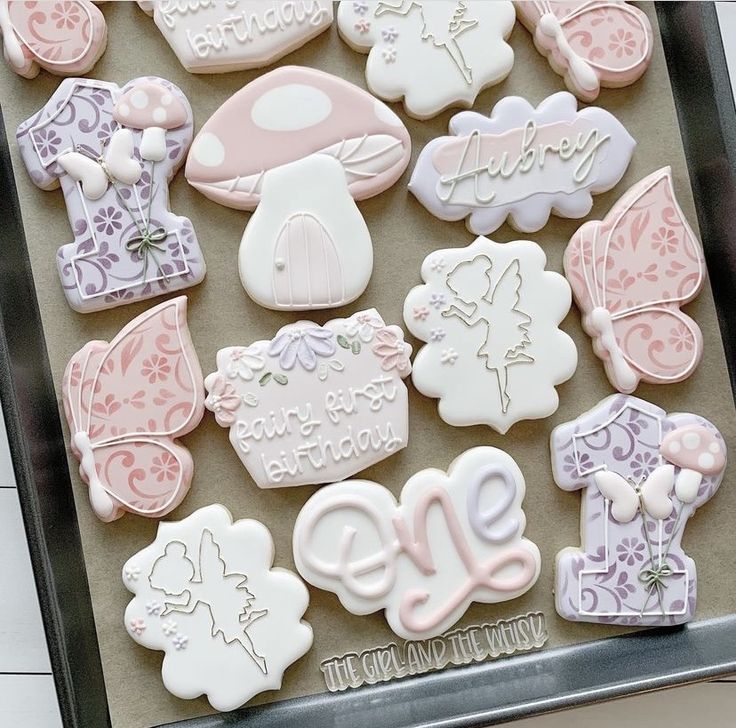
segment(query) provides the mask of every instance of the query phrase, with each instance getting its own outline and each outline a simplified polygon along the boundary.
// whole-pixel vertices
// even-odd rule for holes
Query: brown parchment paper
[[[559,388],[561,406],[548,420],[517,423],[505,437],[485,427],[453,428],[438,417],[435,403],[410,388],[411,439],[407,449],[363,473],[397,492],[412,473],[429,466],[444,468],[465,449],[482,444],[503,448],[517,460],[527,479],[527,536],[539,545],[543,557],[540,581],[523,597],[497,606],[472,605],[457,627],[541,610],[546,614],[550,648],[623,633],[622,628],[569,623],[556,616],[552,593],[554,555],[563,547],[579,544],[579,493],[564,493],[553,484],[547,439],[553,426],[576,417],[613,392],[573,309],[563,325],[579,347],[580,363],[574,379]],[[69,461],[114,728],[141,728],[212,712],[205,698],[186,702],[169,695],[160,679],[161,654],[135,645],[122,626],[123,611],[130,597],[119,578],[124,561],[155,538],[157,522],[129,515],[108,526],[97,520],[89,507],[86,486],[79,480],[76,460]],[[34,81],[21,79],[0,63],[0,91],[50,360],[59,399],[62,372],[70,356],[90,339],[111,339],[125,323],[151,306],[152,301],[92,314],[77,314],[67,306],[56,272],[56,248],[72,240],[61,191],[43,192],[30,183],[14,143],[15,127],[45,103],[59,82],[44,72]],[[208,265],[207,279],[189,293],[189,326],[205,374],[214,370],[217,349],[268,337],[296,316],[262,309],[246,297],[237,275],[236,253],[248,215],[210,202],[188,185],[180,172],[171,187],[171,210],[191,217]],[[400,323],[404,294],[419,281],[420,262],[435,248],[468,245],[474,238],[461,223],[442,223],[427,212],[405,189],[419,150],[431,139],[446,132],[452,109],[424,123],[413,120],[393,105],[410,130],[414,147],[412,164],[395,187],[359,205],[374,239],[375,266],[370,286],[356,304],[330,312],[317,312],[312,318],[320,322],[375,305],[388,323]],[[665,164],[672,165],[677,196],[692,226],[697,226],[679,130],[653,6],[646,6],[657,40],[650,69],[638,83],[624,90],[603,90],[597,103],[615,114],[639,143],[625,178],[613,191],[597,197],[590,219],[600,219],[630,185]],[[268,525],[276,542],[276,565],[293,568],[290,537],[295,516],[314,488],[259,490],[247,474],[223,431],[208,412],[199,428],[183,440],[194,456],[196,472],[190,494],[171,518],[180,518],[213,501],[226,505],[237,518],[254,517]],[[133,77],[152,73],[170,79],[183,89],[194,107],[196,130],[234,92],[263,71],[197,76],[184,71],[151,20],[132,1],[102,4],[109,27],[109,46],[91,76],[123,84]],[[729,568],[735,547],[736,486],[731,467],[717,496],[697,512],[685,533],[684,544],[699,570],[698,619],[731,613],[736,603],[736,571]],[[306,616],[314,628],[314,649],[286,672],[282,690],[261,695],[256,703],[325,691],[319,662],[346,652],[386,644],[394,639],[381,613],[356,618],[343,609],[333,594],[310,588],[312,600]],[[736,418],[710,286],[686,310],[702,326],[706,353],[696,373],[683,384],[640,387],[636,394],[671,411],[692,411],[710,418],[721,430],[730,446],[736,445]],[[503,95],[520,94],[535,104],[565,86],[534,48],[529,33],[518,23],[510,39],[517,58],[508,80],[480,94],[473,108],[486,114]],[[364,87],[365,58],[342,43],[334,27],[281,62],[318,67]],[[551,269],[561,271],[564,246],[582,221],[553,219],[541,232],[529,236],[545,248]],[[522,237],[505,226],[490,236],[500,242]]]

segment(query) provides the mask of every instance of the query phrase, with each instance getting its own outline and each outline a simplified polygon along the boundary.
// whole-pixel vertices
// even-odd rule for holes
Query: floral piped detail
[[[228,426],[235,422],[235,413],[240,405],[242,400],[231,383],[226,381],[223,377],[216,377],[210,389],[210,392],[205,401],[205,405],[213,412],[218,423],[223,426]]]
[[[377,332],[372,350],[381,358],[381,366],[384,371],[389,371],[395,368],[403,377],[411,371],[411,364],[410,357],[412,349],[410,345],[403,341],[403,332],[397,327],[387,327]]]
[[[137,581],[140,574],[140,568],[136,566],[126,566],[124,570],[124,576],[126,580],[131,581]]]
[[[459,356],[458,352],[454,348],[449,348],[442,351],[441,354],[440,360],[442,364],[454,365],[456,362]]]
[[[188,637],[180,633],[178,633],[172,638],[172,642],[177,650],[183,650],[187,648],[188,642]]]
[[[264,359],[261,355],[243,347],[234,347],[230,354],[230,359],[227,366],[227,373],[230,378],[239,378],[245,381],[251,381],[254,377],[256,372],[261,371],[264,367]]]
[[[141,635],[146,629],[146,625],[143,619],[135,619],[130,622],[130,629],[133,633],[137,635]]]
[[[331,357],[336,350],[334,333],[327,329],[317,326],[298,329],[291,329],[280,334],[270,343],[268,353],[272,356],[278,356],[280,366],[284,369],[289,370],[293,369],[297,362],[307,371],[313,371],[317,365],[317,357]]]

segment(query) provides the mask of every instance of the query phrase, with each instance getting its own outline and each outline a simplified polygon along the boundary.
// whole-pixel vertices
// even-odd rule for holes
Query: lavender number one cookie
[[[684,552],[680,542],[689,517],[715,494],[722,480],[726,463],[726,448],[722,436],[710,422],[691,413],[668,414],[656,406],[631,396],[613,395],[576,420],[555,428],[551,440],[553,473],[557,485],[564,490],[584,489],[582,513],[582,546],[563,549],[556,558],[556,609],[563,618],[574,621],[643,626],[676,625],[692,620],[696,607],[697,581],[695,561]]]

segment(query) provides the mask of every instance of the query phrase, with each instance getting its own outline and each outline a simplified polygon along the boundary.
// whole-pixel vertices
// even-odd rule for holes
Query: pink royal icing
[[[3,37],[4,55],[7,62],[16,73],[27,78],[35,78],[41,67],[53,74],[62,76],[81,75],[90,71],[105,50],[107,39],[107,29],[103,13],[89,0],[60,0],[56,2],[30,2],[18,0],[0,0],[0,33]]]
[[[601,87],[617,88],[630,85],[639,79],[649,66],[653,50],[653,33],[648,17],[638,8],[621,0],[587,0],[572,2],[553,0],[526,0],[515,2],[518,18],[533,35],[536,48],[546,57],[554,71],[563,77],[568,88],[580,99],[589,102],[596,100]]]
[[[703,349],[702,334],[696,322],[680,311],[680,307],[696,297],[704,285],[705,267],[703,252],[675,197],[670,167],[665,167],[641,180],[626,192],[602,221],[588,221],[573,236],[565,252],[564,267],[576,301],[583,313],[583,326],[594,341],[594,351],[603,360],[609,380],[620,392],[633,393],[640,380],[656,384],[676,383],[690,376],[701,359]]]
[[[298,572],[312,585],[335,592],[346,609],[355,614],[367,614],[383,608],[392,631],[406,639],[424,639],[436,636],[457,622],[472,602],[495,603],[515,598],[532,588],[540,572],[540,554],[536,545],[522,536],[526,521],[521,505],[525,490],[524,478],[513,459],[502,451],[487,446],[466,451],[452,463],[447,473],[431,468],[413,475],[403,488],[398,503],[387,488],[364,480],[351,480],[321,488],[305,505],[296,520],[293,539],[294,557]]]
[[[116,520],[126,511],[153,518],[164,516],[178,506],[188,491],[193,472],[193,463],[189,451],[174,440],[192,431],[199,423],[205,410],[201,371],[186,323],[187,297],[178,297],[154,307],[134,319],[109,343],[102,341],[89,342],[71,358],[63,378],[63,402],[71,436],[71,450],[80,462],[80,474],[89,487],[90,502],[96,515],[105,522]]]

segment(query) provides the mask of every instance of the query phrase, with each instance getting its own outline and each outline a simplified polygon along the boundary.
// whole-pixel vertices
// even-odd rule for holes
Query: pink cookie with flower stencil
[[[679,309],[696,297],[704,285],[706,268],[702,248],[675,198],[670,167],[665,167],[643,179],[626,192],[603,220],[587,222],[575,233],[565,252],[564,267],[576,301],[583,313],[583,327],[593,339],[595,353],[603,360],[609,380],[621,392],[632,393],[641,381],[656,384],[679,382],[690,376],[700,361],[703,351],[702,334],[696,322]]]
[[[306,320],[284,326],[271,341],[258,341],[246,347],[228,347],[217,352],[217,370],[204,380],[208,395],[204,405],[214,413],[218,424],[229,429],[231,443],[259,488],[270,488],[336,482],[352,475],[405,447],[408,440],[408,392],[403,380],[411,371],[410,349],[399,326],[387,326],[374,308],[343,319],[335,319],[322,326]]]
[[[373,258],[371,235],[355,202],[378,194],[397,182],[410,160],[411,142],[407,129],[391,109],[358,87],[338,77],[310,68],[285,66],[258,77],[226,101],[203,126],[192,145],[185,171],[188,182],[209,198],[235,209],[255,210],[243,234],[239,254],[240,277],[246,291],[258,304],[272,309],[303,310],[331,308],[350,303],[364,291],[372,274]]]
[[[90,0],[66,0],[55,2],[28,2],[20,0],[0,0],[0,33],[3,38],[3,54],[7,63],[17,74],[30,79],[38,75],[41,67],[54,75],[63,76],[83,75],[89,72],[105,51],[107,40],[107,28],[104,16]]]
[[[191,340],[186,320],[187,298],[178,297],[154,307],[134,319],[109,343],[102,341],[89,342],[70,359],[63,378],[63,403],[71,435],[71,450],[80,462],[80,474],[89,487],[90,502],[95,513],[102,521],[109,522],[121,517],[126,511],[151,518],[163,517],[178,506],[187,493],[193,473],[193,463],[189,451],[174,440],[193,430],[200,423],[204,409],[204,394],[201,369]]]
[[[533,35],[536,48],[546,57],[554,71],[563,77],[568,88],[581,100],[590,102],[596,99],[601,87],[616,88],[627,86],[638,80],[649,66],[654,44],[651,25],[646,14],[632,4],[619,0],[578,0],[573,2],[553,0],[525,0],[515,2],[518,18]]]

